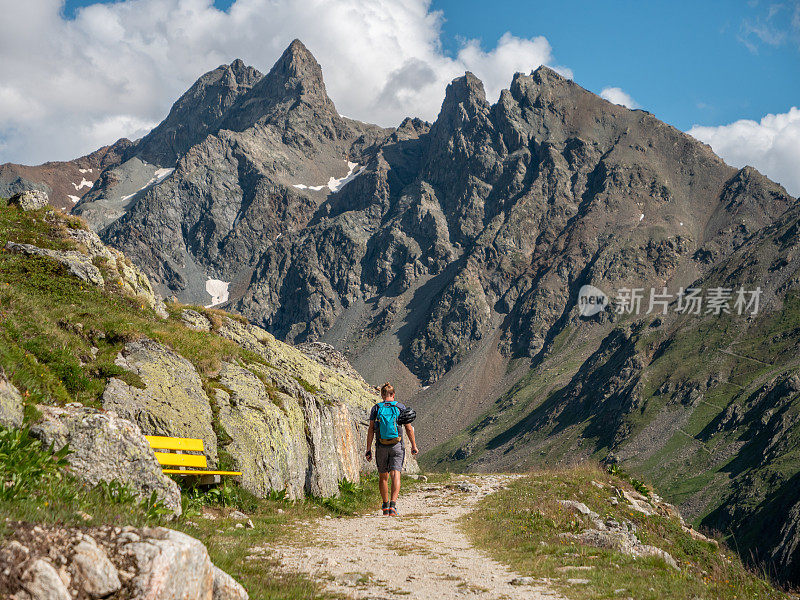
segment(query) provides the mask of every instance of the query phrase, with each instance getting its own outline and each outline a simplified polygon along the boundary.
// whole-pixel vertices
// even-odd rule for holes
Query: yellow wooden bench
[[[145,436],[159,463],[164,467],[163,472],[167,474],[202,477],[216,476],[217,482],[220,476],[239,476],[242,472],[208,470],[207,465],[207,460],[204,453],[203,439],[179,438],[160,436]],[[202,454],[190,454],[186,452],[199,452]]]

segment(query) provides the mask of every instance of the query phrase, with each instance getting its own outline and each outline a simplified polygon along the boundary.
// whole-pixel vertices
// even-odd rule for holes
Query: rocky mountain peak
[[[224,127],[240,131],[275,114],[283,114],[293,109],[298,103],[311,107],[313,111],[338,118],[334,104],[327,95],[321,67],[312,54],[301,41],[296,39],[286,49],[267,75],[260,80],[246,96],[242,98],[226,118]]]
[[[471,72],[466,72],[463,76],[456,78],[447,86],[444,99],[440,113],[439,119],[447,119],[452,115],[459,115],[463,109],[468,117],[474,117],[476,113],[483,111],[488,107],[483,82]]]
[[[165,120],[141,140],[133,153],[148,162],[163,167],[172,167],[180,156],[214,130],[225,113],[239,97],[249,91],[263,76],[257,69],[248,66],[240,59],[236,59],[229,65],[223,64],[200,77],[174,104]]]

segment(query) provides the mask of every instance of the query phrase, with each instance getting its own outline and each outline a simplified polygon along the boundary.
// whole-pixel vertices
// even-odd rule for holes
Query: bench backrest
[[[156,450],[154,454],[158,461],[163,466],[184,467],[207,468],[207,461],[204,454],[187,454],[183,452],[204,452],[203,440],[199,439],[166,437],[162,436],[145,436],[152,449]],[[158,450],[169,450],[174,452],[159,452]]]

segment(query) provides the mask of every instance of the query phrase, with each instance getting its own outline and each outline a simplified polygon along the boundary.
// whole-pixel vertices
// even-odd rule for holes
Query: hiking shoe
[[[383,516],[387,516],[390,515],[390,508],[386,507],[384,508],[382,508],[382,510]]]
[[[388,516],[398,516],[398,513],[396,507],[392,506],[390,506],[385,514],[388,514]]]

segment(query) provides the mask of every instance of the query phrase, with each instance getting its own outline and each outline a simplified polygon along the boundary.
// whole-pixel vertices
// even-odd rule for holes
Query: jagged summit
[[[131,154],[160,167],[172,167],[178,158],[218,126],[220,120],[239,97],[248,92],[263,76],[257,69],[247,66],[242,60],[237,58],[229,65],[222,65],[200,77],[174,104],[165,120],[154,129],[133,149]]]
[[[241,130],[251,126],[258,121],[269,120],[272,116],[285,114],[294,109],[300,104],[310,107],[312,111],[329,119],[340,120],[334,104],[327,95],[322,73],[322,68],[311,53],[301,41],[296,39],[287,48],[271,69],[231,110],[224,123],[224,127],[235,130]]]

